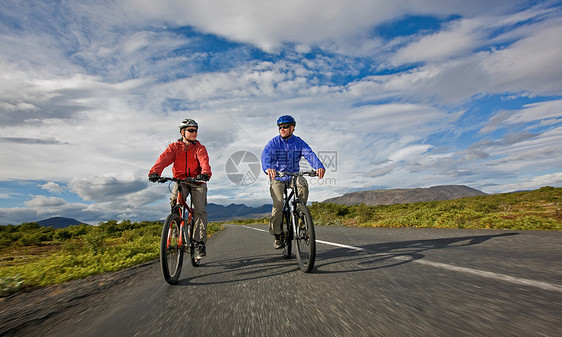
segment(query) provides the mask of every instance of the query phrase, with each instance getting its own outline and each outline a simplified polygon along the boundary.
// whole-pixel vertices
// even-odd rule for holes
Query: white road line
[[[475,269],[462,267],[441,263],[429,261],[427,260],[419,259],[411,261],[413,262],[434,267],[475,275],[491,279],[508,282],[513,284],[536,287],[536,288],[540,288],[545,290],[562,292],[562,286],[546,282],[539,281],[522,278]]]
[[[267,232],[267,230],[265,230],[258,228],[253,227],[244,225],[242,225],[242,227],[250,229],[257,230],[255,231]]]
[[[438,268],[469,274],[519,285],[530,286],[546,290],[562,292],[562,286],[560,285],[539,281],[522,278],[475,269],[456,266],[443,263],[434,262],[422,259],[415,260],[411,260],[411,262]],[[363,248],[357,247],[342,244],[319,240],[315,242],[358,251],[367,251]],[[410,260],[412,257],[402,256],[396,256],[389,254],[374,254],[378,256],[383,255],[390,256],[395,259],[402,260]],[[249,226],[243,226],[243,227],[260,231],[267,232],[267,230],[265,230]]]
[[[316,240],[317,243],[321,243],[338,247],[342,248],[346,248],[351,250],[362,251],[366,251],[364,250],[366,249],[357,247],[346,245],[330,242],[320,240]]]
[[[316,240],[317,243],[321,243],[329,245],[336,246],[342,248],[346,248],[351,250],[364,251],[365,251],[365,249],[357,247],[335,243],[320,240]],[[242,225],[243,227],[255,230],[265,232],[269,232],[266,230],[249,226]]]

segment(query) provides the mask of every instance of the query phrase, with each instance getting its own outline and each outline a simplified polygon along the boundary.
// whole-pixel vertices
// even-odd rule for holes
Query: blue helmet
[[[288,115],[284,115],[280,117],[279,118],[277,121],[277,125],[286,124],[291,124],[295,126],[296,126],[296,122],[294,118],[292,116]]]

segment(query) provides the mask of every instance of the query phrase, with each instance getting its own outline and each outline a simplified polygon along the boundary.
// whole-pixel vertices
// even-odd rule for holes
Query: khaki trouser
[[[273,204],[271,217],[270,221],[269,232],[272,235],[277,235],[281,234],[282,219],[283,215],[282,215],[284,200],[284,194],[285,182],[281,182],[277,180],[272,180],[270,183],[270,193],[273,200]],[[308,197],[308,185],[307,180],[303,177],[298,177],[297,182],[297,187],[299,199],[305,204],[306,204]]]
[[[195,241],[206,243],[207,239],[207,212],[206,208],[207,204],[207,184],[200,184],[181,182],[182,195],[185,199],[190,193],[194,211],[194,230],[193,237]],[[176,204],[178,189],[178,183],[176,183],[172,191],[172,195],[170,198],[172,207]]]

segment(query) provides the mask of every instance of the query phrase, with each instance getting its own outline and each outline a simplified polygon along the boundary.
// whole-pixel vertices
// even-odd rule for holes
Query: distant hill
[[[207,205],[208,221],[223,221],[239,219],[245,219],[260,218],[270,216],[272,205],[264,205],[257,207],[250,207],[243,204],[231,204],[227,206],[210,203]],[[36,222],[41,226],[46,227],[52,226],[54,228],[65,228],[69,226],[82,224],[82,222],[71,218],[59,217],[53,217]]]
[[[485,193],[467,186],[461,185],[444,185],[425,188],[400,189],[372,190],[348,193],[341,196],[324,200],[325,203],[333,203],[346,205],[365,204],[370,206],[400,204],[417,202],[447,200],[456,199],[464,197],[468,197],[486,195]]]
[[[271,205],[263,205],[259,207],[250,207],[243,204],[231,204],[227,206],[219,205],[211,203],[207,204],[208,221],[222,221],[240,219],[259,218],[271,215]]]
[[[53,217],[48,219],[42,220],[37,222],[40,226],[47,227],[51,226],[56,229],[57,228],[65,228],[74,225],[79,225],[83,223],[79,221],[71,218],[57,217]]]

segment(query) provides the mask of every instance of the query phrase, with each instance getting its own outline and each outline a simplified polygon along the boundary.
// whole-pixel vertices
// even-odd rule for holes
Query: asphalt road
[[[392,229],[317,227],[317,263],[311,274],[304,274],[298,268],[296,259],[286,260],[281,257],[281,251],[272,249],[272,240],[264,226],[239,226],[231,225],[208,241],[208,254],[201,267],[193,268],[186,258],[179,285],[171,286],[164,282],[158,264],[154,264],[145,271],[95,296],[85,298],[83,302],[22,332],[26,335],[59,336],[370,336],[560,336],[562,332],[562,232],[423,229]]]

